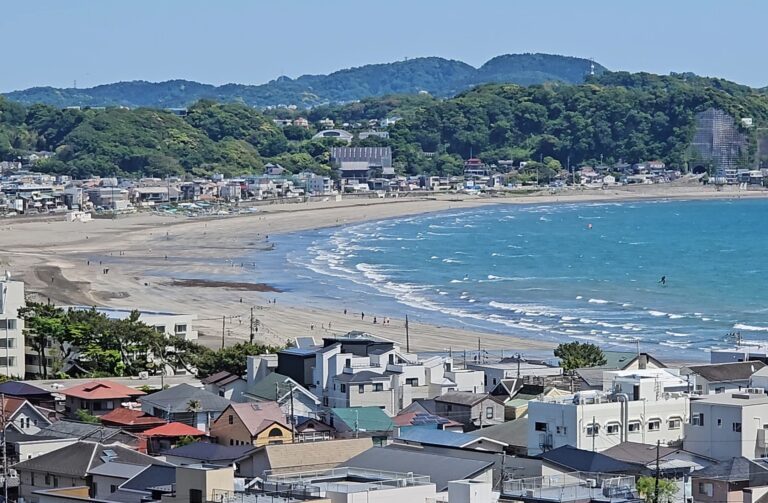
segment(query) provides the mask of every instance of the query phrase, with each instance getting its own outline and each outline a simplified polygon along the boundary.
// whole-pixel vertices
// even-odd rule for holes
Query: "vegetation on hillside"
[[[312,106],[328,103],[350,102],[372,96],[426,92],[439,96],[449,96],[475,85],[494,82],[508,82],[526,85],[548,82],[581,83],[589,72],[591,62],[580,58],[543,54],[500,55],[477,69],[463,62],[435,57],[419,58],[391,63],[367,65],[335,72],[328,75],[306,75],[293,79],[284,76],[262,85],[227,84],[219,87],[182,80],[177,80],[155,83],[140,81],[114,83],[86,89],[60,89],[48,87],[39,87],[6,93],[10,99],[26,104],[44,103],[58,107],[75,106],[117,106],[162,108],[187,106],[201,99],[210,99],[223,102],[238,102],[259,107],[294,104],[300,106]],[[605,69],[596,63],[596,73],[602,73]]]
[[[463,159],[474,155],[491,164],[501,160],[528,161],[519,175],[547,181],[569,166],[623,161],[629,163],[658,159],[681,170],[696,160],[690,148],[697,113],[712,107],[722,109],[736,119],[752,117],[759,132],[768,122],[768,94],[722,80],[683,75],[661,76],[618,72],[592,77],[582,85],[547,84],[524,87],[511,84],[492,84],[474,88],[447,100],[424,95],[390,95],[342,105],[328,105],[301,112],[283,108],[261,112],[243,104],[201,100],[191,106],[185,117],[154,109],[60,109],[41,104],[25,107],[0,97],[0,159],[11,160],[29,151],[46,150],[56,155],[36,165],[37,170],[78,176],[107,175],[151,176],[260,173],[267,162],[277,162],[292,172],[307,170],[330,175],[329,148],[342,143],[335,139],[311,140],[321,119],[328,118],[347,128],[368,129],[368,121],[394,116],[401,118],[389,131],[389,138],[369,137],[352,143],[361,146],[392,146],[396,170],[404,174],[461,174]],[[296,126],[278,127],[272,119],[292,119],[304,115],[311,121],[309,129]],[[753,148],[743,156],[745,166],[752,163]],[[749,141],[754,144],[754,134],[748,134]]]

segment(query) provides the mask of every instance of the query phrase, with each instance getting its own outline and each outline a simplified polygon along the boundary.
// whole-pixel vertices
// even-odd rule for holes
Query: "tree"
[[[215,351],[208,349],[201,350],[194,360],[194,364],[197,368],[199,377],[203,378],[221,371],[227,371],[235,375],[241,376],[245,374],[247,365],[247,357],[250,355],[255,355],[267,353],[275,353],[282,348],[263,345],[246,343],[238,343],[238,344]]]
[[[560,343],[554,351],[554,355],[560,359],[560,365],[565,372],[571,372],[577,368],[594,367],[602,365],[606,363],[606,359],[602,350],[596,345],[589,343],[572,342],[570,343]]]
[[[78,409],[75,413],[76,418],[80,421],[85,423],[94,424],[100,424],[100,419],[96,416],[90,413],[84,409]]]
[[[25,338],[30,347],[37,353],[39,373],[44,379],[48,379],[48,367],[46,363],[46,347],[61,340],[66,330],[66,316],[63,310],[52,305],[33,302],[27,302],[25,307],[19,308],[19,315],[25,322],[25,328],[24,332]]]
[[[654,477],[648,476],[642,476],[637,481],[636,486],[638,491],[647,503],[671,503],[678,489],[674,481],[669,479],[659,479],[658,484],[658,502],[655,501],[655,495],[656,481]]]

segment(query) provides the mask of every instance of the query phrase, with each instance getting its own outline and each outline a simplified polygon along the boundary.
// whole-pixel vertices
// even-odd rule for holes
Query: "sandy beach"
[[[251,308],[260,325],[256,341],[271,344],[283,344],[297,336],[342,334],[352,330],[360,330],[405,343],[404,320],[392,319],[388,325],[370,323],[371,312],[363,322],[358,314],[366,307],[364,298],[345,315],[342,306],[335,312],[305,306],[285,305],[272,285],[252,284],[252,268],[246,271],[236,260],[246,253],[268,252],[272,245],[267,237],[285,233],[416,214],[492,204],[565,203],[673,198],[678,199],[766,197],[768,192],[728,190],[716,191],[713,187],[660,185],[486,198],[449,195],[419,200],[408,198],[335,201],[264,206],[253,215],[200,219],[143,214],[79,223],[17,219],[0,219],[0,266],[26,282],[28,295],[60,305],[91,305],[197,314],[201,342],[212,347],[248,340]],[[411,322],[409,326],[411,351],[476,349],[479,339],[483,348],[521,351],[552,348],[552,344],[518,333],[492,334]],[[223,274],[230,276],[242,273],[242,281],[234,282],[209,280]]]

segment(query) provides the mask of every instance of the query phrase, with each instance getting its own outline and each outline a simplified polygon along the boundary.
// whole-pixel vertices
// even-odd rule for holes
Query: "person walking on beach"
[[[361,320],[364,320],[365,316],[365,313],[363,312],[361,312]]]
[[[377,322],[377,318],[378,317],[374,316],[373,321],[374,324],[378,323]]]

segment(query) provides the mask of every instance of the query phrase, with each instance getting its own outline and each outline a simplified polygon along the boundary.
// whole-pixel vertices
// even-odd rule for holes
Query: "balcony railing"
[[[585,472],[574,472],[563,474],[504,481],[502,489],[503,495],[514,498],[564,502],[569,501],[621,498],[633,498],[636,490],[634,476],[618,476],[599,473]]]

